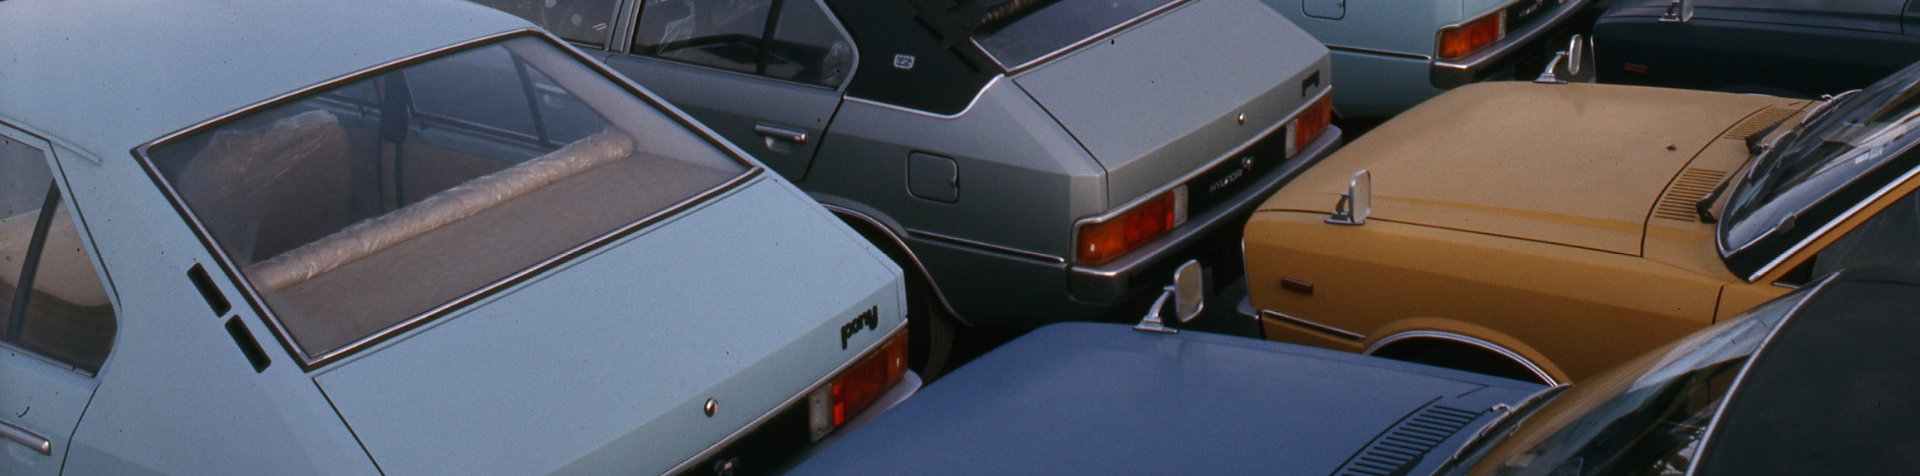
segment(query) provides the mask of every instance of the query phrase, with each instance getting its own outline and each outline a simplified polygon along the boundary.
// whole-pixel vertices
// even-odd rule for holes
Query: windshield
[[[1707,429],[1742,369],[1782,320],[1810,294],[1811,286],[1792,296],[1757,307],[1726,323],[1708,328],[1670,346],[1658,359],[1631,372],[1613,373],[1577,385],[1533,418],[1543,427],[1526,430],[1531,435],[1553,432],[1523,451],[1514,451],[1491,470],[1493,474],[1507,476],[1651,475],[1683,474],[1697,454]]]
[[[987,0],[973,3],[990,3],[977,21],[981,28],[974,36],[975,41],[996,62],[1009,71],[1019,69],[1032,62],[1150,13],[1180,0]]]
[[[439,314],[521,272],[692,198],[745,172],[746,167],[540,36],[524,36],[474,47],[293,98],[146,149],[152,165],[263,301],[278,326],[310,363],[405,324]]]
[[[1840,96],[1823,105],[1806,123],[1786,132],[1778,141],[1779,146],[1762,154],[1746,176],[1732,191],[1719,231],[1722,256],[1744,249],[1775,232],[1795,228],[1795,222],[1815,217],[1800,216],[1810,207],[1895,156],[1903,155],[1920,137],[1915,131],[1920,123],[1920,63],[1896,73],[1855,94]]]

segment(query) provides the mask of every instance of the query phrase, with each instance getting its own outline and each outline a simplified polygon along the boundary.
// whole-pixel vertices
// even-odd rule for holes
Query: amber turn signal
[[[1442,29],[1440,33],[1439,50],[1439,58],[1449,60],[1462,58],[1482,49],[1504,37],[1505,31],[1504,25],[1505,15],[1500,10],[1457,27]]]
[[[1083,264],[1102,264],[1127,253],[1162,235],[1183,223],[1186,217],[1186,188],[1182,186],[1136,206],[1114,218],[1101,222],[1084,225],[1079,229],[1076,261]]]
[[[1320,135],[1327,130],[1332,117],[1331,94],[1325,94],[1307,106],[1294,120],[1295,124],[1293,129],[1295,136],[1290,148],[1287,152],[1289,157],[1297,153],[1299,148],[1304,148]]]

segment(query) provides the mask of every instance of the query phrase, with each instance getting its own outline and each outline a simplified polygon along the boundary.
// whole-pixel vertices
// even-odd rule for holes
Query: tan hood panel
[[[1553,85],[1517,82],[1494,82],[1465,86],[1426,102],[1370,132],[1305,173],[1263,204],[1261,210],[1287,210],[1325,213],[1331,211],[1352,174],[1363,168],[1372,171],[1372,218],[1526,239],[1639,256],[1647,217],[1663,190],[1696,153],[1739,121],[1763,107],[1793,102],[1787,99],[1683,90],[1584,84]]]

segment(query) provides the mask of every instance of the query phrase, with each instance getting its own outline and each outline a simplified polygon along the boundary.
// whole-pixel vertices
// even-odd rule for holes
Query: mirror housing
[[[1178,333],[1176,329],[1166,327],[1161,315],[1171,299],[1175,310],[1174,322],[1181,323],[1190,322],[1204,311],[1205,281],[1200,263],[1194,260],[1189,260],[1177,268],[1174,274],[1172,284],[1164,287],[1162,295],[1156,300],[1143,320],[1135,326],[1135,330],[1166,333]]]
[[[1326,219],[1326,223],[1345,225],[1363,225],[1370,212],[1370,172],[1363,169],[1353,175],[1350,181],[1348,190],[1344,192],[1331,215]]]
[[[1533,82],[1540,83],[1566,84],[1572,82],[1591,83],[1596,82],[1597,71],[1593,54],[1592,40],[1577,34],[1572,36],[1567,49],[1556,53],[1543,72]]]
[[[1693,16],[1693,4],[1692,0],[1671,0],[1671,2],[1659,21],[1665,23],[1673,23],[1671,22],[1684,23],[1689,22]]]

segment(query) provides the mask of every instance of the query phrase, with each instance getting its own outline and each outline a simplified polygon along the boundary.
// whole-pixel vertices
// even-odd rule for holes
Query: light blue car
[[[1394,115],[1454,87],[1485,80],[1514,79],[1514,64],[1530,55],[1546,52],[1548,42],[1593,0],[1275,0],[1261,0],[1325,44],[1331,52],[1332,68],[1341,76],[1340,88],[1333,93],[1334,108],[1346,117],[1377,117]]]
[[[907,365],[901,269],[805,194],[652,95],[518,18],[465,2],[342,0],[244,3],[9,0],[0,8],[0,207],[0,475],[641,474],[771,469],[897,402],[919,386]]]

